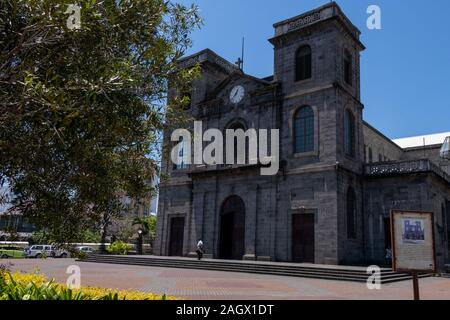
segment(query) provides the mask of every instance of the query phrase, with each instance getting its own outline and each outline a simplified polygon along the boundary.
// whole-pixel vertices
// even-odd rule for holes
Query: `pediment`
[[[242,86],[244,89],[247,96],[259,90],[262,90],[271,86],[273,83],[242,73],[241,71],[237,71],[232,73],[220,83],[217,87],[207,94],[206,102],[212,100],[221,100],[225,102],[229,101],[229,96],[232,89],[237,86]]]

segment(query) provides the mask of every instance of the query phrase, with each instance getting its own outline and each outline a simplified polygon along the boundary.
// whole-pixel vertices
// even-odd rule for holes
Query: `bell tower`
[[[304,219],[305,212],[315,213],[308,243],[314,243],[314,260],[329,263],[357,262],[362,259],[361,254],[363,245],[361,216],[362,198],[361,189],[364,154],[363,121],[363,106],[360,100],[360,52],[365,49],[360,40],[360,32],[350,21],[334,1],[318,8],[295,17],[274,24],[275,34],[269,41],[274,45],[274,80],[281,85],[281,97],[280,159],[285,160],[286,184],[279,187],[283,194],[290,194],[285,200],[289,204],[294,219]],[[296,243],[303,242],[293,237],[291,241],[294,256],[296,251]],[[327,239],[329,246],[321,247],[323,242],[318,239]],[[325,193],[327,201],[319,201]],[[296,224],[294,220],[292,228],[294,235]],[[334,204],[326,207],[324,203]],[[306,225],[304,221],[298,225]]]
[[[292,18],[274,24],[275,36],[269,40],[274,46],[274,79],[284,84],[284,94],[291,94],[295,92],[311,89],[326,85],[339,84],[346,88],[358,101],[360,97],[360,52],[366,48],[360,41],[360,32],[350,21],[334,1],[326,5]]]
[[[268,40],[274,45],[274,80],[281,84],[284,103],[284,109],[294,109],[304,105],[312,106],[315,113],[317,129],[315,133],[315,150],[320,162],[337,162],[356,167],[357,160],[363,159],[362,122],[362,114],[363,106],[360,100],[360,53],[366,48],[360,41],[360,32],[350,21],[334,1],[318,8],[295,17],[274,24],[275,33],[274,37]],[[283,121],[294,122],[288,118],[294,115],[285,113]],[[285,156],[289,157],[290,148],[284,148]],[[335,137],[330,137],[330,130],[336,131]],[[289,132],[284,136],[288,138]]]

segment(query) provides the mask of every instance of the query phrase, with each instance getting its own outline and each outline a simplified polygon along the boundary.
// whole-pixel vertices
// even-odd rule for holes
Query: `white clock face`
[[[245,88],[240,85],[238,85],[233,88],[230,93],[230,101],[235,104],[239,103],[244,97],[245,93]]]

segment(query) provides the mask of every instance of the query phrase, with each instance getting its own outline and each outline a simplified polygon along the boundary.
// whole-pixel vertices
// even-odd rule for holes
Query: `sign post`
[[[429,212],[406,211],[392,210],[391,215],[392,248],[393,258],[393,271],[411,273],[413,280],[414,300],[420,300],[418,276],[422,273],[436,273],[436,264],[434,234],[434,224],[433,213]]]
[[[413,272],[412,274],[413,278],[413,282],[414,300],[418,301],[419,299],[420,301],[419,285],[418,276],[417,272]]]

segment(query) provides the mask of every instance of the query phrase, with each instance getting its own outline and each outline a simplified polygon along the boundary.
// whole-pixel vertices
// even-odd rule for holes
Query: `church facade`
[[[304,262],[323,264],[352,264],[385,263],[385,250],[390,244],[390,213],[392,209],[434,211],[437,264],[441,267],[450,260],[450,161],[439,158],[439,150],[443,142],[424,146],[401,147],[363,120],[364,107],[360,94],[360,54],[365,48],[360,39],[360,33],[335,2],[275,24],[275,36],[269,40],[274,47],[274,76],[262,79],[245,74],[238,67],[207,49],[179,61],[180,68],[188,68],[197,63],[201,64],[202,76],[194,84],[190,94],[192,117],[203,123],[203,129],[214,128],[224,131],[232,128],[279,129],[280,171],[274,176],[261,176],[259,165],[174,165],[167,155],[162,160],[162,173],[170,177],[160,185],[157,236],[154,249],[156,255],[188,256],[194,253],[198,239],[203,239],[206,256],[214,258]],[[165,132],[164,143],[170,147],[170,132]],[[230,92],[244,92],[238,100]]]

